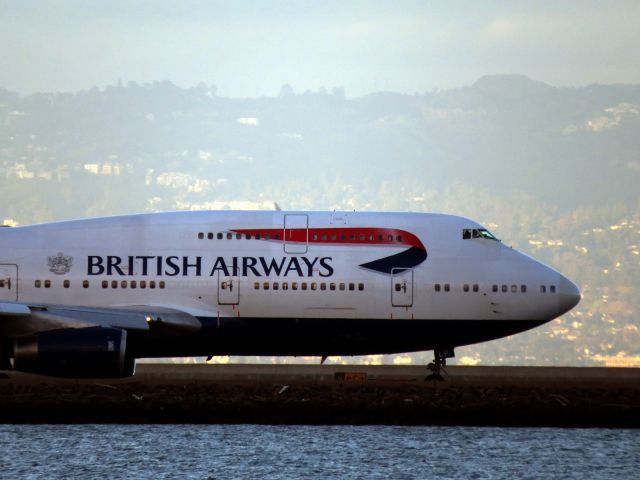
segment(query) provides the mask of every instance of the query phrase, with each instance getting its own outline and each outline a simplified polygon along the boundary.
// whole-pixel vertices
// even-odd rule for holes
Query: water
[[[47,478],[112,478],[279,479],[299,478],[374,479],[472,478],[485,479],[544,478],[640,478],[640,431],[601,429],[425,427],[361,426],[164,425],[0,425],[0,477],[32,479]]]

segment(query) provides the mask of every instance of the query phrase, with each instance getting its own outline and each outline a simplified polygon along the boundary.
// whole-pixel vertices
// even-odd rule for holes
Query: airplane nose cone
[[[578,288],[575,284],[565,277],[561,276],[559,284],[559,301],[558,305],[559,311],[559,316],[569,311],[578,304],[581,298],[580,292]]]

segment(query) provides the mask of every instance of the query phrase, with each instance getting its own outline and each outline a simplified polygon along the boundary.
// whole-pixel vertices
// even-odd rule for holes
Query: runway
[[[424,366],[251,365],[245,364],[213,365],[138,364],[135,377],[116,380],[66,380],[9,372],[9,378],[0,381],[0,423],[250,423],[273,424],[374,424],[605,427],[640,428],[640,368],[514,367],[447,367],[443,382],[423,380],[429,372]]]

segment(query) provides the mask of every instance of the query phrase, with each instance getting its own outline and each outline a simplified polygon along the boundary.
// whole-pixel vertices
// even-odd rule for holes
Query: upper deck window
[[[494,240],[499,241],[497,237],[496,237],[490,232],[486,229],[482,228],[480,229],[463,229],[462,236],[463,239],[482,238]]]

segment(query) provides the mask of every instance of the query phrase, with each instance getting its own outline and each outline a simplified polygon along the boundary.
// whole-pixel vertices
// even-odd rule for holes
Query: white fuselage
[[[5,278],[4,288],[0,288],[0,301],[34,304],[103,307],[155,306],[178,310],[203,319],[321,319],[327,324],[352,320],[370,321],[387,320],[408,321],[546,322],[573,308],[579,297],[578,288],[558,272],[490,237],[477,235],[484,227],[467,218],[441,214],[401,213],[216,211],[146,214],[82,220],[0,229],[0,279]]]

